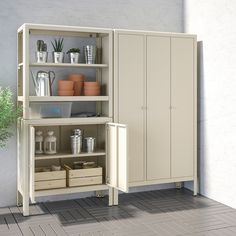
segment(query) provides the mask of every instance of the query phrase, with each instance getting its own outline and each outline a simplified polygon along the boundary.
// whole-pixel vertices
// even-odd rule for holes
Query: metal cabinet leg
[[[17,206],[22,206],[23,202],[22,196],[20,192],[18,190],[17,193]]]
[[[117,189],[113,189],[113,196],[114,194],[113,199],[113,205],[118,205],[118,203],[119,191]]]
[[[109,187],[108,194],[108,205],[111,206],[113,205],[113,188]]]
[[[196,196],[197,196],[199,188],[198,190],[198,180],[196,177],[194,180],[194,191],[193,195]]]

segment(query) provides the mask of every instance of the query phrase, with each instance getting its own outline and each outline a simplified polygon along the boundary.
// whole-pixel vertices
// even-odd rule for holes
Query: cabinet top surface
[[[152,35],[154,34],[162,36],[191,37],[195,38],[198,36],[195,34],[191,34],[176,32],[161,32],[157,31],[141,30],[118,29],[107,28],[89,27],[74,26],[58,25],[42,24],[24,23],[23,25],[18,28],[18,32],[20,32],[25,28],[29,29],[30,30],[39,30],[37,31],[43,30],[52,31],[77,32],[83,32],[88,33],[86,32],[97,33],[103,33],[108,34],[113,32],[113,31],[117,33],[136,34],[141,34]]]

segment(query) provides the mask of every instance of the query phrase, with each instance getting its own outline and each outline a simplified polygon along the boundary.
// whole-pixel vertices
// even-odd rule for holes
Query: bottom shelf
[[[58,189],[42,190],[35,191],[35,197],[49,196],[54,195],[70,194],[75,193],[84,192],[97,191],[104,190],[108,190],[108,185],[104,184],[99,185],[84,186],[78,187],[67,187]]]

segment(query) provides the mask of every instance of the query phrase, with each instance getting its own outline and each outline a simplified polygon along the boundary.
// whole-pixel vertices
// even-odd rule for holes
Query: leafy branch
[[[13,101],[13,95],[12,91],[8,88],[3,89],[3,88],[0,87],[0,148],[2,148],[6,146],[6,143],[11,136],[13,136],[13,134],[11,130],[11,126],[16,122],[17,118],[21,116],[22,108],[16,109],[14,104]]]

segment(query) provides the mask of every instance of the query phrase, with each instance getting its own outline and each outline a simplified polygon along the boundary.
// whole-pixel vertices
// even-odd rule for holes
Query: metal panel
[[[143,181],[145,178],[145,161],[144,157],[145,153],[144,143],[145,144],[144,124],[145,114],[143,110],[145,101],[144,93],[145,89],[145,36],[139,35],[120,34],[116,31],[115,38],[115,89],[116,91],[115,95],[117,99],[115,103],[115,118],[117,122],[128,124],[129,128],[129,182]]]
[[[176,38],[171,38],[171,109],[172,107],[171,114],[171,176],[176,177],[193,176],[193,163],[194,157],[193,153],[194,147],[194,127],[193,123],[194,119],[194,72],[194,40],[190,38]]]
[[[147,180],[153,180],[157,179],[170,178],[170,37],[151,36],[147,36]]]
[[[108,123],[107,126],[107,141],[106,139],[107,147],[107,184],[111,187],[113,187],[119,190],[124,192],[128,192],[128,171],[127,148],[127,129],[126,125],[113,123]]]

